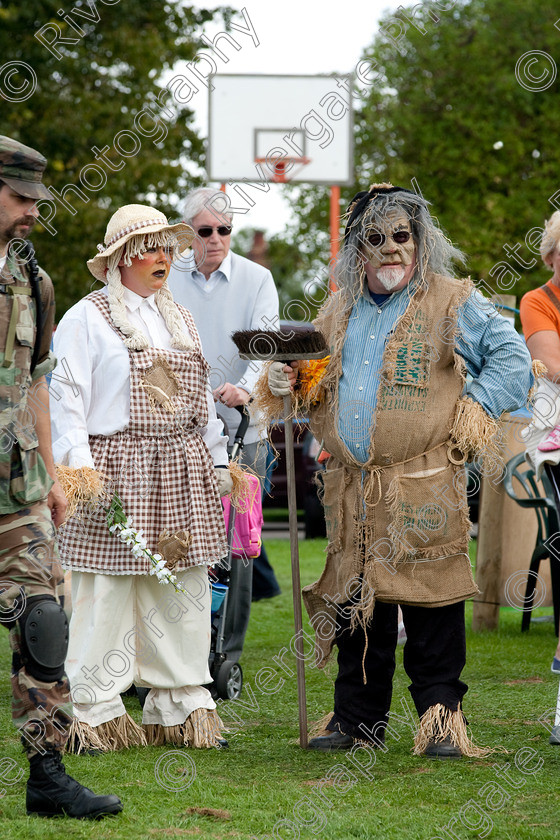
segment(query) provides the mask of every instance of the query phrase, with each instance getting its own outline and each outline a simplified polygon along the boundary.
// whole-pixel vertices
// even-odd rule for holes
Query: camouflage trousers
[[[56,682],[42,682],[28,674],[22,659],[21,637],[18,618],[23,612],[28,598],[42,594],[54,596],[63,605],[63,572],[59,560],[54,528],[46,501],[41,501],[12,514],[0,516],[0,623],[9,628],[12,653],[12,718],[22,737],[22,742],[29,757],[50,748],[60,749],[64,746],[72,717],[69,682],[66,676]]]

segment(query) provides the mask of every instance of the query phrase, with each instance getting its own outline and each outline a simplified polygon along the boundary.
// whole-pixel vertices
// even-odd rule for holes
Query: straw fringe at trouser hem
[[[339,724],[335,724],[333,728],[328,728],[330,723],[334,717],[334,712],[329,712],[319,720],[311,724],[309,731],[309,739],[313,738],[332,735],[333,731],[339,732],[342,734],[349,734],[342,731]],[[370,748],[379,746],[379,741],[370,741],[352,736],[354,739],[354,743],[360,745]]]
[[[98,750],[102,752],[113,751],[128,748],[134,746],[145,746],[147,742],[143,730],[127,713],[94,727],[74,717],[69,731],[69,735],[65,751],[79,754],[91,749]]]
[[[200,708],[193,711],[182,725],[164,726],[160,724],[142,724],[149,745],[160,746],[168,743],[183,746],[198,748],[210,748],[219,746],[219,741],[222,737],[221,732],[224,726],[219,716],[215,710]]]
[[[415,737],[413,753],[417,755],[422,755],[431,741],[439,743],[449,737],[453,745],[457,746],[464,756],[478,758],[486,756],[494,752],[493,748],[477,747],[468,736],[466,721],[460,705],[455,712],[440,703],[428,708],[420,719],[418,732]]]
[[[317,721],[311,723],[309,729],[309,737],[312,738],[331,734],[332,730],[327,729],[328,725],[334,716],[334,712],[329,712]],[[337,729],[339,731],[338,726]]]

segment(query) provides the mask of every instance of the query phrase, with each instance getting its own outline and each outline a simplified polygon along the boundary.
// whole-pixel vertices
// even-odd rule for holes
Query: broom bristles
[[[317,359],[325,357],[329,351],[323,334],[311,327],[287,326],[278,331],[252,330],[244,330],[233,332],[232,337],[241,358],[246,359],[264,361],[294,361],[300,359]]]

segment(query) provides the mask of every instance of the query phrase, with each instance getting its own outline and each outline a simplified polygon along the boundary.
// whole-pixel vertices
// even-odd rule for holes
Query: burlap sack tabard
[[[470,293],[471,283],[431,274],[425,286],[417,290],[386,345],[367,464],[358,463],[338,435],[338,384],[341,374],[341,353],[350,311],[342,312],[339,296],[335,295],[319,315],[315,326],[323,332],[331,349],[331,358],[324,377],[325,397],[310,412],[311,431],[331,455],[324,476],[324,500],[328,539],[326,566],[320,579],[302,591],[315,632],[323,663],[331,648],[336,628],[336,604],[353,603],[353,617],[362,623],[371,617],[376,600],[429,607],[441,606],[469,598],[478,592],[472,576],[468,553],[468,509],[466,504],[464,457],[449,438],[457,403],[464,385],[464,361],[454,352],[458,307]]]

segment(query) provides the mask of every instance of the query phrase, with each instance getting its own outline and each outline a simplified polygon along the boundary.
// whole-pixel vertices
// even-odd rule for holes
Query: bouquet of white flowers
[[[145,556],[150,560],[152,567],[149,573],[156,576],[161,584],[171,583],[177,592],[185,592],[184,587],[178,582],[175,574],[167,567],[165,559],[158,553],[152,553],[147,546],[147,543],[142,531],[134,529],[132,517],[126,515],[123,509],[122,502],[116,492],[112,498],[110,506],[106,509],[108,530],[129,546],[132,553],[135,557]]]

